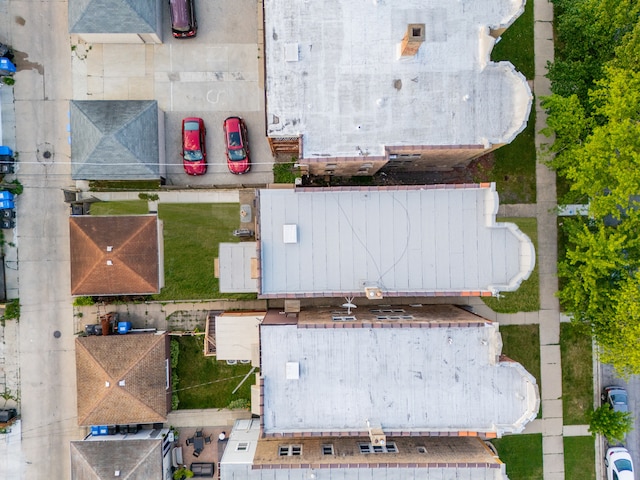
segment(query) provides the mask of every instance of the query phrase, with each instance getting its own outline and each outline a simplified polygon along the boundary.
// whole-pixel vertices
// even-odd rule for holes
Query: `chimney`
[[[425,24],[409,24],[405,35],[401,44],[401,56],[412,56],[416,55],[421,45],[424,41],[425,35]]]

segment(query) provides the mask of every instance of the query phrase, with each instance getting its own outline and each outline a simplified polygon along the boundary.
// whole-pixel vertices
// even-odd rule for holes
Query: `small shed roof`
[[[157,101],[152,100],[72,100],[70,106],[72,179],[77,180],[154,180],[160,178],[159,125]]]
[[[535,254],[532,242],[515,224],[495,222],[499,199],[494,184],[349,188],[267,189],[259,191],[260,213],[259,223],[261,276],[260,295],[264,298],[290,296],[365,296],[365,287],[379,287],[384,296],[477,295],[516,290],[522,281],[530,275],[535,263]]]
[[[259,342],[259,326],[266,312],[228,312],[215,317],[216,358],[219,360],[251,360],[253,357],[253,350],[258,348]]]
[[[155,33],[159,22],[162,17],[159,8],[161,3],[156,0],[70,0],[68,5],[69,33]]]
[[[253,266],[257,264],[256,242],[242,242],[238,243],[219,243],[220,292],[229,293],[254,292],[258,292],[258,284],[256,276],[253,273]]]

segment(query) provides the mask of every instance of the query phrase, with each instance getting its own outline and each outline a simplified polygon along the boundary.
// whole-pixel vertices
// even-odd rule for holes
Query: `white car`
[[[607,480],[634,480],[633,465],[631,457],[627,449],[623,447],[612,447],[607,450],[605,458],[605,463],[607,474]]]

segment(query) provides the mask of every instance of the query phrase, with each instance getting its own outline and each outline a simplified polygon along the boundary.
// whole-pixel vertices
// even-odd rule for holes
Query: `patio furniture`
[[[202,437],[196,437],[193,439],[194,451],[195,452],[201,453],[204,448],[204,438]]]
[[[182,447],[174,447],[172,451],[172,463],[173,467],[178,468],[184,463],[183,460]]]
[[[192,441],[193,443],[193,438],[187,438],[186,440],[186,444],[187,446],[191,445]]]
[[[194,473],[194,477],[213,477],[215,468],[213,463],[192,463],[190,466],[190,470]]]
[[[211,435],[208,436],[203,439],[205,440],[205,444],[210,444],[211,442]]]
[[[197,458],[198,456],[199,458],[200,452],[198,450],[194,450],[193,455],[193,456]]]
[[[202,429],[197,429],[195,433],[195,437],[202,437],[203,431]]]

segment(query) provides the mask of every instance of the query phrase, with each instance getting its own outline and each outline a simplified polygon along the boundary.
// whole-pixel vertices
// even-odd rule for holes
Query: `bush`
[[[3,77],[2,78],[2,82],[5,84],[10,86],[15,84],[15,79],[11,77],[5,76]]]
[[[20,306],[19,299],[13,299],[6,304],[5,309],[5,313],[3,317],[5,319],[14,319],[19,320],[20,314]]]
[[[179,344],[177,340],[172,339],[170,343],[171,368],[174,369],[176,368],[178,364],[179,352],[180,348]]]
[[[296,167],[294,167],[295,159],[290,162],[282,163],[274,163],[273,168],[274,179],[274,183],[295,183],[295,178],[299,176]]]
[[[93,297],[89,296],[79,296],[81,297],[76,297],[73,302],[74,307],[75,306],[90,306],[95,304]]]
[[[250,405],[250,404],[249,400],[242,398],[231,401],[227,407],[227,408],[232,410],[237,409],[248,409]]]

